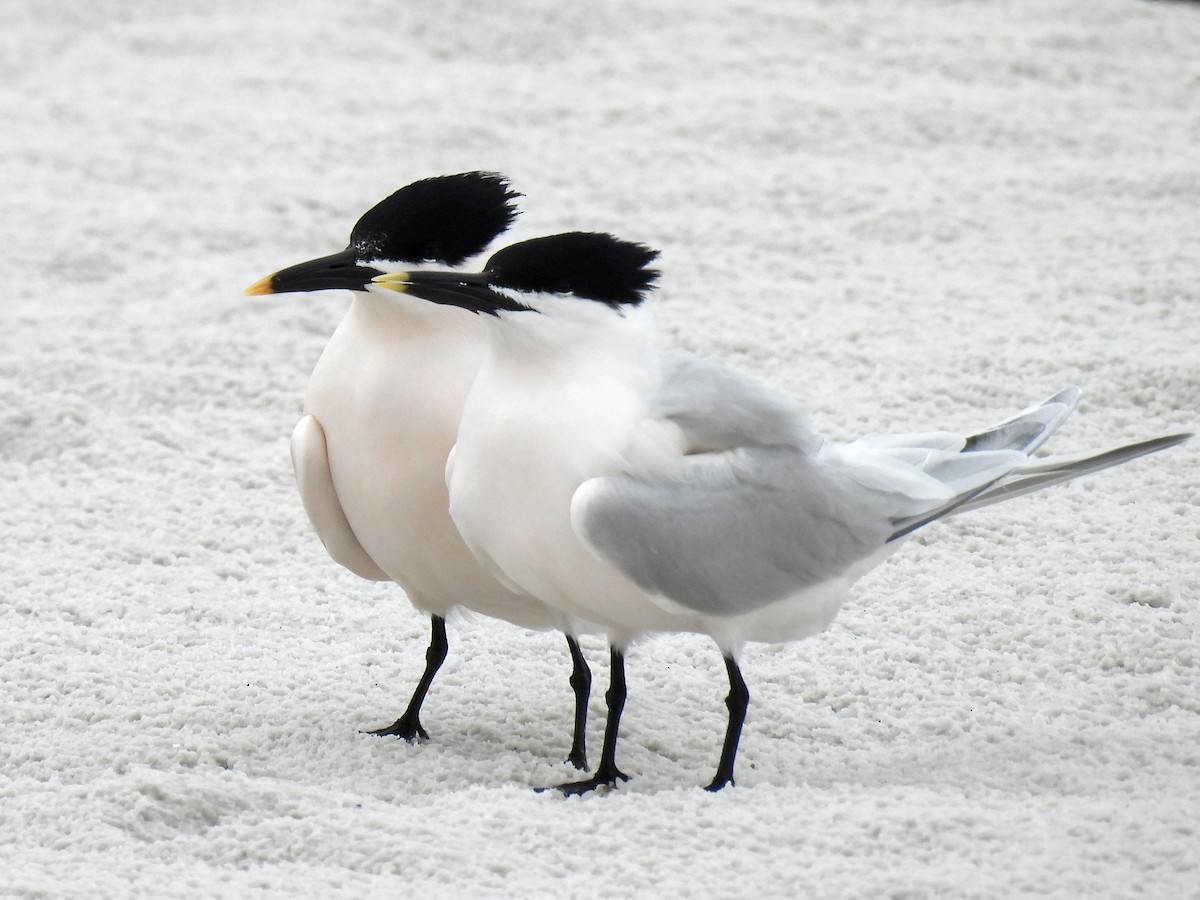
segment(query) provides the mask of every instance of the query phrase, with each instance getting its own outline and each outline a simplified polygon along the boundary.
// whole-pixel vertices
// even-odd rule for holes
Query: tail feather
[[[981,492],[973,498],[954,507],[953,512],[965,512],[1026,494],[1130,461],[1143,456],[1179,445],[1192,438],[1193,434],[1176,434],[1143,441],[1091,455],[1068,457],[1050,457],[1021,466],[999,482]]]
[[[952,432],[929,432],[875,435],[861,438],[842,448],[844,452],[866,451],[877,463],[885,458],[896,464],[917,469],[933,478],[951,491],[951,503],[957,502],[961,495],[985,489],[1017,467],[1058,428],[1074,408],[1081,392],[1072,386],[1006,420],[968,437]]]
[[[897,529],[888,540],[896,540],[936,520],[1011,499],[1139,458],[1143,456],[1179,445],[1191,439],[1194,435],[1186,433],[1155,438],[1097,453],[1052,457],[1024,462],[990,483],[959,495],[949,503],[929,513],[894,522]]]
[[[1081,394],[1080,388],[1070,387],[1000,423],[967,438],[963,451],[968,452],[1001,449],[1019,450],[1027,454],[1033,453],[1058,429],[1074,409]]]
[[[1070,387],[985,430],[964,438],[947,433],[882,436],[863,439],[855,443],[921,470],[953,494],[938,507],[893,520],[895,530],[888,540],[897,540],[932,522],[954,515],[1018,497],[1184,443],[1194,435],[1178,434],[1156,438],[1105,451],[1034,459],[1030,458],[1063,423],[1077,405],[1081,392],[1077,387]]]

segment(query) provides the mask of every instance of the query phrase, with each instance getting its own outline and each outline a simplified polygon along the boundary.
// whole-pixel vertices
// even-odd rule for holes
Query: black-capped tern
[[[473,553],[508,583],[568,616],[598,623],[609,636],[612,664],[602,761],[592,778],[560,787],[570,795],[625,780],[614,755],[625,693],[624,654],[631,642],[655,632],[698,632],[712,636],[723,654],[729,679],[728,726],[711,791],[730,784],[749,695],[736,660],[746,641],[784,642],[814,635],[829,626],[856,580],[896,550],[913,531],[940,519],[1049,486],[1181,443],[1191,435],[1178,434],[1073,457],[1032,458],[1031,454],[1064,422],[1080,393],[1071,387],[995,426],[972,434],[940,432],[874,436],[842,444],[813,432],[796,403],[733,371],[689,355],[659,351],[646,299],[656,282],[655,251],[602,234],[574,233],[521,242],[494,253],[480,273],[388,270],[374,282],[396,293],[478,313],[488,332],[488,349],[463,408],[458,438],[447,472],[451,517]]]
[[[517,196],[502,176],[481,171],[421,180],[400,189],[365,213],[353,228],[349,245],[343,251],[283,269],[246,289],[252,295],[343,289],[354,291],[352,303],[315,367],[308,389],[305,415],[294,430],[290,449],[305,513],[333,559],[364,579],[396,581],[416,608],[432,615],[432,633],[425,669],[405,711],[393,724],[369,733],[413,739],[428,737],[419,715],[428,689],[447,654],[446,615],[457,607],[534,629],[564,630],[573,662],[570,680],[576,699],[573,742],[567,759],[579,768],[586,768],[585,726],[591,674],[568,621],[557,609],[502,585],[482,570],[449,519],[445,469],[466,394],[485,353],[485,331],[477,318],[465,310],[429,304],[377,286],[372,280],[388,271],[425,262],[454,266],[480,252],[515,219]]]

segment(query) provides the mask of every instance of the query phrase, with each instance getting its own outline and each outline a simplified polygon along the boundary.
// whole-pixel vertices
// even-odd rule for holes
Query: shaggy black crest
[[[367,261],[375,259],[412,263],[432,262],[455,267],[486,248],[497,235],[507,230],[518,213],[514,202],[521,194],[512,191],[506,178],[498,174],[477,171],[421,180],[403,187],[367,211],[353,228],[349,245],[359,259]]]
[[[659,255],[657,251],[640,244],[624,241],[607,234],[572,232],[520,242],[500,250],[489,259],[484,272],[492,286],[527,292],[569,294],[615,307],[640,304],[655,284],[660,272],[646,267]]]

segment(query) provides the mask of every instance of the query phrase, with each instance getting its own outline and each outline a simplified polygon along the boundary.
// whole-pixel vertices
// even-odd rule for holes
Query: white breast
[[[575,535],[570,520],[571,501],[580,484],[589,477],[624,470],[645,409],[645,399],[658,372],[652,347],[633,327],[618,338],[619,353],[579,356],[567,352],[541,353],[529,341],[530,322],[521,322],[520,344],[507,344],[502,334],[495,339],[465,406],[449,487],[451,515],[471,550],[512,584],[574,617],[596,622],[620,640],[655,630],[698,630],[695,615],[676,615],[663,609],[608,564],[596,558]]]
[[[325,430],[332,481],[348,522],[365,551],[387,575],[403,586],[415,604],[439,615],[459,604],[530,627],[550,627],[561,619],[530,599],[515,596],[485,574],[464,545],[449,517],[445,473],[446,457],[454,444],[460,412],[484,351],[484,339],[474,315],[456,310],[420,307],[407,314],[389,298],[358,296],[320,359],[311,380],[306,404]]]

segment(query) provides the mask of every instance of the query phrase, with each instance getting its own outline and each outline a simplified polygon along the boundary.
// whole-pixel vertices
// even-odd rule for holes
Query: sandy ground
[[[565,777],[570,707],[561,639],[483,620],[451,624],[451,655],[425,709],[433,740],[418,747],[359,734],[395,718],[420,670],[427,626],[395,587],[365,583],[332,564],[307,526],[292,480],[286,445],[310,370],[346,305],[339,294],[244,299],[241,288],[277,267],[340,249],[356,216],[386,193],[419,177],[474,168],[501,170],[527,195],[515,238],[573,228],[607,229],[663,249],[663,340],[752,372],[806,404],[817,427],[833,435],[986,424],[1074,382],[1085,399],[1051,449],[1099,447],[1200,425],[1200,304],[1195,267],[1200,208],[1200,6],[1140,0],[865,3],[558,3],[90,2],[15,0],[0,8],[4,299],[0,344],[0,895],[20,897],[219,896],[1200,897],[1200,524],[1200,478],[1195,445],[930,530],[868,578],[827,634],[799,645],[750,648],[744,668],[753,696],[735,790],[706,795],[723,725],[725,679],[716,651],[701,638],[661,639],[633,653],[621,763],[636,779],[613,794],[568,800],[530,790]],[[597,751],[603,704],[597,690],[591,739]],[[604,648],[585,644],[602,682]]]

